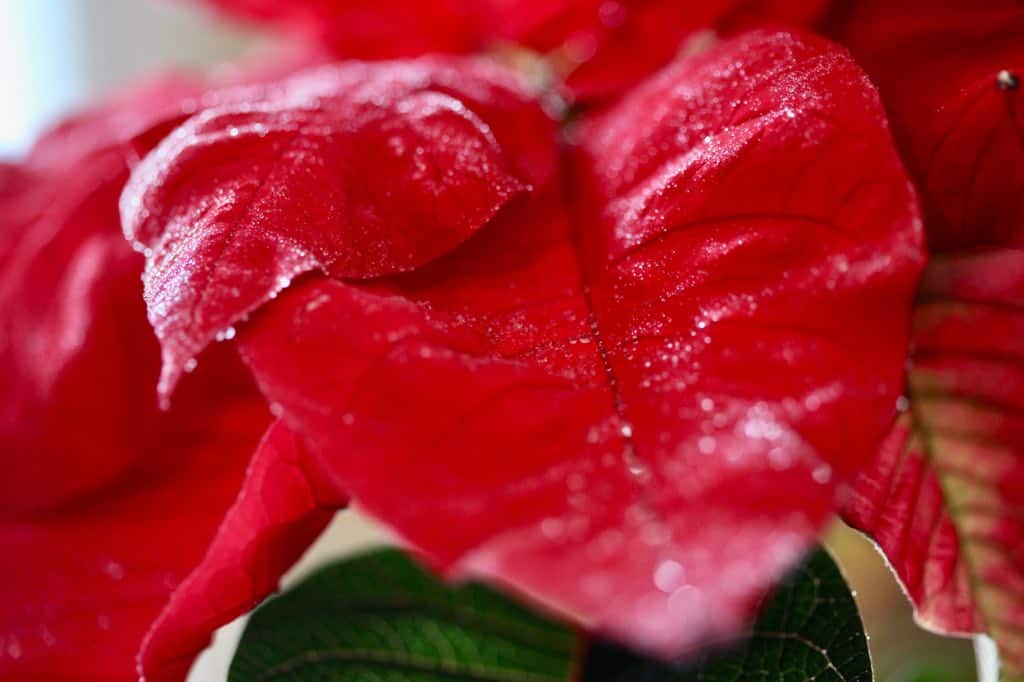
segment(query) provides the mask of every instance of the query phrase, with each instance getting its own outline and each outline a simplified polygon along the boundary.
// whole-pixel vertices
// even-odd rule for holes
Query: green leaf
[[[383,550],[328,566],[291,591],[268,602],[253,615],[244,634],[230,672],[232,682],[274,681],[465,682],[568,682],[581,677],[587,682],[697,682],[770,681],[869,682],[872,678],[867,643],[853,597],[833,560],[823,551],[812,556],[766,603],[750,640],[685,668],[645,659],[612,644],[598,641],[587,646],[578,631],[536,614],[481,586],[446,587],[396,550]],[[590,649],[584,661],[579,660],[584,649]]]
[[[291,591],[266,603],[253,614],[242,638],[228,678],[233,682],[318,680],[336,682],[438,682],[476,680],[484,682],[561,682],[570,678],[579,637],[571,628],[552,622],[481,586],[448,587],[436,580],[408,558],[395,550],[383,550],[327,566]]]

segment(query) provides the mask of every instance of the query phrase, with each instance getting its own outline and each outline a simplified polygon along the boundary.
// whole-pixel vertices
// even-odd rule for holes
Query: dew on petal
[[[667,593],[671,593],[680,587],[685,578],[685,569],[679,562],[672,560],[665,560],[658,564],[655,570],[653,578],[655,586],[660,590]]]
[[[824,484],[828,483],[832,477],[832,469],[830,465],[826,464],[822,464],[812,469],[812,477],[817,483]]]
[[[998,72],[996,80],[997,85],[1000,89],[1007,90],[1014,90],[1018,88],[1020,84],[1019,77],[1014,72],[1004,69]]]

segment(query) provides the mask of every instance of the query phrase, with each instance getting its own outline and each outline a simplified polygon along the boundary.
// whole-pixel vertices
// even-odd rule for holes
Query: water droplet
[[[666,593],[672,593],[681,586],[685,579],[685,569],[679,562],[672,560],[664,560],[658,564],[655,570],[653,578],[655,586],[660,590]]]
[[[627,446],[623,454],[623,459],[630,474],[634,477],[641,481],[645,481],[649,479],[651,473],[647,463],[638,457],[633,447]]]
[[[768,462],[770,467],[777,471],[784,471],[790,468],[793,463],[793,455],[787,448],[779,447],[771,447],[768,452]]]
[[[284,406],[277,402],[273,402],[269,405],[269,409],[272,415],[279,418],[284,414]]]
[[[709,398],[703,398],[700,402],[701,409],[705,412],[710,412],[715,408],[715,403],[713,399]]]
[[[189,373],[193,372],[197,368],[198,362],[195,358],[191,358],[184,363],[183,368],[184,372]]]
[[[633,429],[631,424],[627,422],[621,425],[620,430],[621,435],[625,438],[632,438],[633,434]]]
[[[330,296],[326,294],[321,294],[316,298],[307,303],[305,307],[306,312],[309,313],[314,311],[330,300]]]
[[[698,450],[703,454],[707,455],[711,454],[715,451],[717,444],[715,438],[710,436],[702,436],[698,442]]]
[[[687,621],[694,621],[706,617],[707,611],[706,602],[703,592],[698,588],[692,585],[684,585],[673,592],[669,598],[668,605],[669,609],[683,618]]]
[[[650,470],[644,462],[634,458],[627,465],[630,473],[637,478],[646,478],[650,474]]]
[[[228,327],[220,331],[215,336],[216,340],[220,342],[230,340],[234,338],[236,334],[236,331],[234,327]]]
[[[910,405],[908,397],[900,395],[897,399],[896,404],[896,408],[898,412],[903,413],[909,409]]]
[[[812,412],[817,410],[821,407],[822,401],[820,397],[813,394],[806,397],[804,401],[804,406],[807,410]]]
[[[818,484],[826,484],[832,479],[832,469],[830,465],[826,464],[821,464],[813,469],[812,473],[812,477]]]
[[[238,137],[240,133],[240,129],[234,126],[231,126],[228,130],[228,135],[233,138]]]
[[[1004,69],[999,71],[996,79],[997,87],[1004,90],[1014,90],[1018,88],[1020,84],[1019,77],[1012,71]]]
[[[47,647],[51,647],[55,645],[57,641],[56,637],[46,626],[42,626],[40,630],[41,637],[43,641]]]
[[[120,580],[125,576],[125,571],[122,565],[114,561],[108,561],[104,567],[104,572],[111,578],[115,580]]]

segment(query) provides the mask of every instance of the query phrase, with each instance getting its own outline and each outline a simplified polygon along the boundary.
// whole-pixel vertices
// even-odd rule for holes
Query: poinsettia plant
[[[688,661],[695,679],[736,679],[775,660],[801,679],[871,679],[863,634],[840,575],[823,554],[808,558],[836,514],[878,542],[925,625],[940,634],[992,636],[1007,680],[1024,679],[1024,108],[1024,7],[1016,0],[597,1],[215,0],[221,10],[276,25],[295,50],[202,76],[160,75],[50,129],[21,161],[0,166],[0,449],[3,459],[0,673],[16,680],[181,680],[216,628],[257,606],[338,511],[351,502],[384,524],[432,571],[486,583],[547,615],[536,615],[481,588],[448,591],[401,557],[385,554],[334,568],[257,612],[232,674],[236,679],[360,679],[398,670],[402,679],[668,679],[680,672],[657,661]],[[731,661],[705,661],[708,648],[754,635]],[[787,659],[785,641],[806,646],[800,668]]]

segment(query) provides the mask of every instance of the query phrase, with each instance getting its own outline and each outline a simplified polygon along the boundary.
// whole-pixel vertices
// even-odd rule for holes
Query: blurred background
[[[0,112],[0,156],[9,158],[23,152],[41,128],[61,114],[159,67],[199,68],[238,57],[266,42],[266,37],[223,21],[195,3],[172,0],[0,0],[0,78],[5,96]]]
[[[240,57],[268,43],[269,38],[252,29],[226,23],[193,3],[164,0],[0,0],[0,81],[6,98],[0,110],[0,158],[15,158],[26,150],[38,133],[60,115],[156,69],[169,67],[198,69]],[[934,637],[914,626],[906,600],[876,550],[859,535],[837,524],[827,540],[855,590],[869,633],[876,672],[881,682],[969,682],[976,679],[971,642]],[[291,582],[325,559],[384,541],[384,534],[353,512],[344,512],[285,581]],[[200,657],[189,682],[222,682],[242,625],[240,621],[221,630],[213,649]]]

